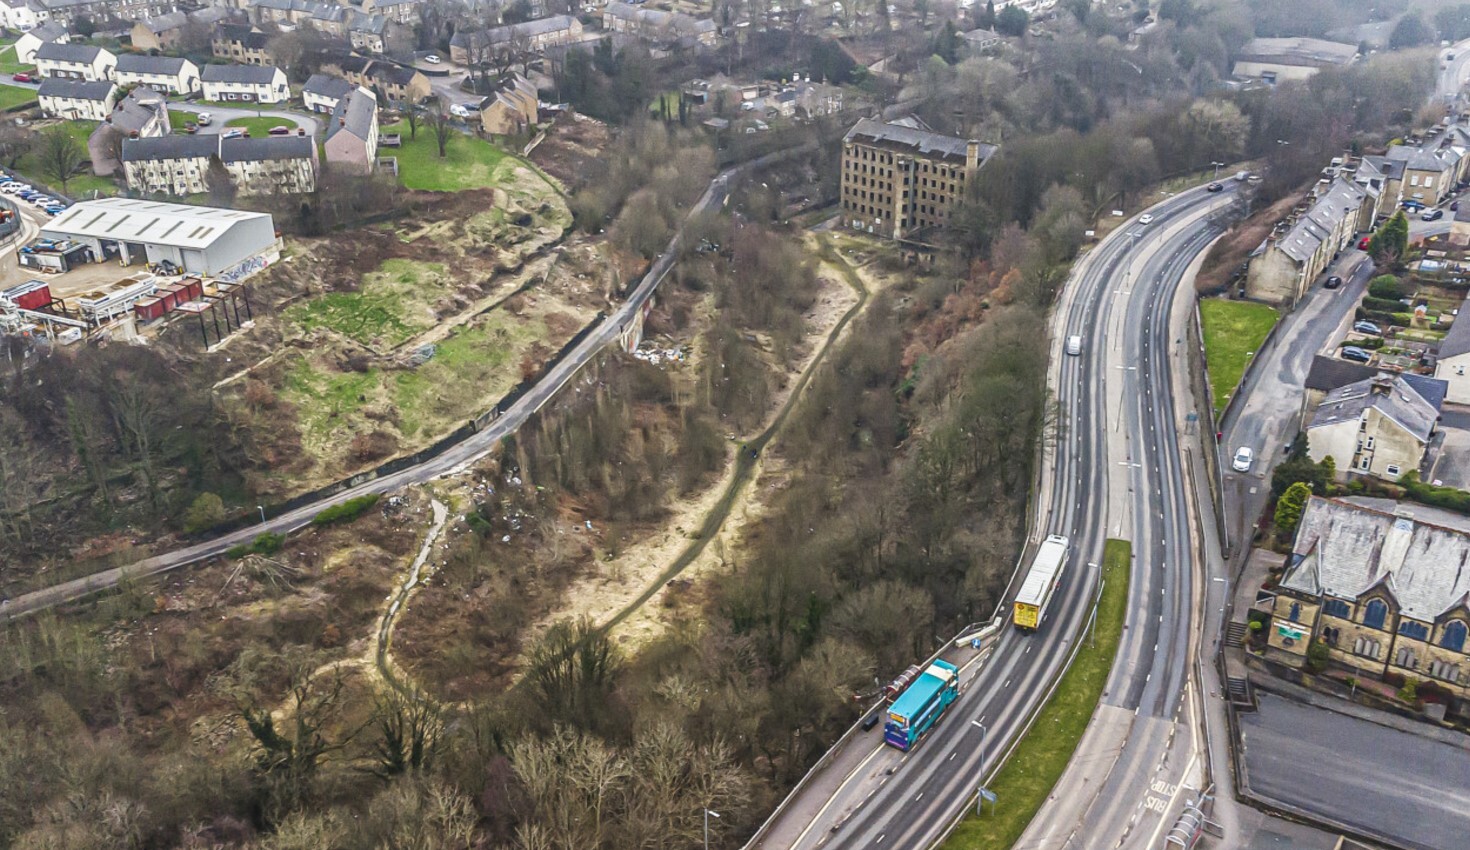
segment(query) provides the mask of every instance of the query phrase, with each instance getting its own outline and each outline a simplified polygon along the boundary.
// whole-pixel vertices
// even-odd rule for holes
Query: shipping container
[[[95,321],[105,321],[130,312],[135,303],[153,295],[156,290],[156,277],[148,274],[138,274],[126,278],[107,290],[93,292],[77,298],[77,305],[83,317]]]
[[[157,297],[150,297],[137,301],[133,306],[136,317],[141,321],[150,321],[162,318],[166,311],[164,300]]]
[[[0,293],[0,297],[23,309],[32,310],[40,310],[50,305],[52,298],[48,284],[42,281],[33,280],[7,288]]]

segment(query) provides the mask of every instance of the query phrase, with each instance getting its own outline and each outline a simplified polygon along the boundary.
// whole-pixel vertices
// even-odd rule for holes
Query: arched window
[[[1367,626],[1379,629],[1384,628],[1388,610],[1387,604],[1380,599],[1373,599],[1366,605],[1363,623]]]
[[[1301,606],[1299,602],[1293,602],[1290,607],[1289,612],[1289,620],[1292,622],[1297,622],[1300,620]]]
[[[1400,667],[1408,669],[1417,669],[1417,658],[1412,649],[1406,647],[1401,649],[1396,653],[1395,660],[1395,664]]]
[[[1467,636],[1467,626],[1463,621],[1453,620],[1445,628],[1441,640],[1441,646],[1446,649],[1458,652],[1463,652]]]
[[[1406,619],[1400,622],[1399,633],[1404,636],[1416,640],[1427,641],[1429,633],[1429,627],[1425,624]]]

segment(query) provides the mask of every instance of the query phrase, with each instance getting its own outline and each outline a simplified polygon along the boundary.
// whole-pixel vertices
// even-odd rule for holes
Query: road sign
[[[998,800],[995,794],[987,789],[982,788],[979,792],[982,799],[993,804]]]

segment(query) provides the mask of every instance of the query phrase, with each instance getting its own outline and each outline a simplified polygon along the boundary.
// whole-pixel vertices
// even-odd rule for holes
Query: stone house
[[[262,65],[269,65],[272,61],[267,50],[269,36],[247,25],[221,24],[215,28],[211,38],[211,54],[216,57],[229,60],[237,64]]]
[[[378,109],[375,94],[359,86],[340,98],[328,122],[324,147],[325,162],[333,166],[363,173],[371,172],[375,164],[379,135]]]
[[[1383,374],[1338,388],[1327,393],[1306,428],[1309,455],[1314,462],[1320,462],[1329,456],[1333,457],[1339,477],[1368,476],[1394,481],[1404,474],[1419,469],[1437,425],[1442,394],[1431,401],[1399,375]]]
[[[1339,176],[1318,184],[1317,194],[1306,209],[1279,223],[1264,243],[1252,254],[1247,274],[1247,293],[1251,298],[1272,303],[1293,303],[1304,295],[1307,289],[1341,251],[1349,246],[1358,230],[1370,227],[1374,204],[1366,188]]]
[[[511,135],[526,132],[539,121],[538,93],[534,85],[522,75],[512,72],[497,82],[497,92],[484,100],[479,108],[482,127],[488,135]]]
[[[1470,659],[1465,650],[1470,625],[1470,533],[1419,519],[1411,506],[1401,505],[1393,512],[1315,496],[1310,499],[1299,524],[1292,553],[1272,604],[1272,622],[1267,634],[1268,657],[1303,667],[1312,641],[1325,643],[1330,661],[1377,678],[1392,673],[1420,681],[1431,681],[1461,701],[1470,694]]]

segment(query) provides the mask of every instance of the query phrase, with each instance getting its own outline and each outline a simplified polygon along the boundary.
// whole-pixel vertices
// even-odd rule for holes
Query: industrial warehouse
[[[48,275],[0,290],[0,332],[70,343],[92,334],[131,340],[167,323],[190,316],[207,348],[252,321],[251,308],[243,280],[279,259],[281,249],[269,214],[114,198],[76,204],[43,227],[39,237],[19,250],[21,267]]]
[[[151,266],[176,273],[216,277],[233,280],[264,267],[280,256],[273,221],[270,214],[121,198],[106,198],[74,205],[42,228],[42,241],[54,245],[70,243],[87,247],[94,262],[117,258],[124,266],[145,261]]]

